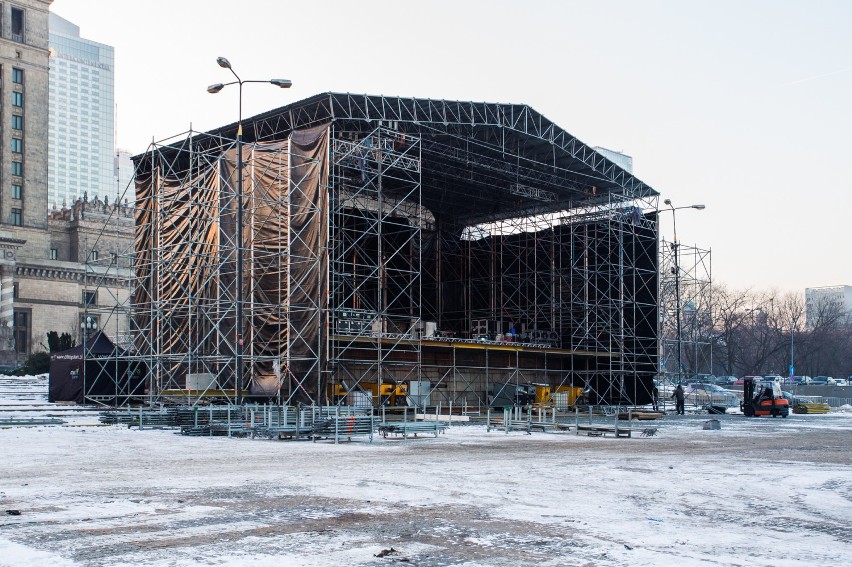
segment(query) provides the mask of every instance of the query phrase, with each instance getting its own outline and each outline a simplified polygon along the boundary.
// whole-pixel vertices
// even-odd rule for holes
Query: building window
[[[58,260],[58,249],[54,248],[51,248],[50,251],[50,259],[53,260]]]
[[[23,161],[12,161],[12,169],[11,173],[15,176],[23,177]]]
[[[30,330],[29,326],[30,320],[30,310],[14,310],[14,329],[15,349],[17,353],[30,354]]]
[[[23,84],[24,76],[23,69],[17,68],[12,68],[12,79],[13,83],[18,84]]]
[[[11,143],[11,151],[14,153],[23,153],[23,140],[19,138],[12,138]]]
[[[12,36],[12,41],[16,41],[19,43],[24,43],[24,12],[22,9],[13,7],[12,8],[12,24],[11,28]]]
[[[15,226],[22,226],[22,209],[18,208],[11,208],[11,224]]]
[[[85,290],[82,292],[83,306],[93,306],[97,304],[97,291],[89,291]]]
[[[16,7],[11,7],[11,40],[23,43],[24,41],[24,31],[25,27],[24,16],[24,10]]]
[[[98,260],[98,251],[94,250],[92,250],[90,254],[90,261],[95,262]]]
[[[15,300],[19,299],[19,283],[17,282],[13,282],[13,299]]]
[[[14,107],[23,107],[23,93],[19,92],[13,92],[12,95],[12,103]]]
[[[22,200],[23,188],[24,187],[20,184],[12,184],[12,198],[18,200]]]
[[[15,130],[23,130],[23,116],[19,115],[13,115],[12,118],[12,128]]]

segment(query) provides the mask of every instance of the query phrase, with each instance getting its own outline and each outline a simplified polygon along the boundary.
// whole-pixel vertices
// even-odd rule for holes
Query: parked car
[[[835,379],[831,377],[827,376],[818,376],[813,378],[810,384],[813,385],[835,385]]]
[[[791,384],[797,384],[806,385],[811,383],[812,379],[810,376],[794,376],[793,375]]]
[[[705,383],[689,383],[685,389],[686,399],[686,403],[706,407],[712,406],[733,407],[738,407],[740,402],[739,398],[736,394],[725,389],[715,384]]]
[[[743,386],[745,378],[750,378],[754,379],[755,382],[759,382],[763,380],[763,377],[759,376],[744,376],[744,377],[737,380],[733,383],[733,385],[738,386]]]
[[[779,383],[783,383],[783,378],[779,375],[775,374],[777,375],[764,375],[763,378],[764,381],[773,381]]]
[[[658,394],[661,400],[664,397],[668,398],[674,391],[677,386],[668,380],[658,379],[655,378],[653,381],[654,385],[658,388]]]
[[[848,380],[844,378],[835,378],[835,386],[848,386],[849,384]]]
[[[715,375],[709,374],[696,374],[691,377],[688,381],[690,383],[715,383],[716,379]]]
[[[809,400],[804,398],[798,397],[787,391],[782,391],[783,397],[789,401],[791,408],[796,405],[802,403],[808,402]]]

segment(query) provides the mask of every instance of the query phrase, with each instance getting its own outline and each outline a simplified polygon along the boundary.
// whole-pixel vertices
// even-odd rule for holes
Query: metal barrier
[[[359,408],[344,406],[345,411],[341,412],[341,406],[315,408],[314,421],[311,431],[311,438],[315,441],[321,438],[332,438],[337,445],[340,439],[350,440],[355,436],[368,436],[371,443],[373,439],[373,434],[376,429],[376,422],[371,409],[369,415],[365,415],[364,411]],[[330,413],[333,407],[334,413]]]
[[[386,438],[389,434],[402,435],[403,439],[407,439],[409,435],[417,436],[420,433],[428,433],[433,434],[436,438],[441,433],[445,432],[449,425],[448,423],[443,423],[436,420],[434,421],[407,421],[383,423],[378,426],[378,431]]]
[[[852,398],[830,397],[816,397],[808,396],[807,399],[822,403],[827,403],[830,407],[835,408],[843,406],[848,405],[852,406]]]

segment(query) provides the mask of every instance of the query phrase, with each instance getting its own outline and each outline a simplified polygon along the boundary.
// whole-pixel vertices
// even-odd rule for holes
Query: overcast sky
[[[243,79],[289,78],[295,83],[289,91],[266,85],[247,85],[243,96],[246,117],[322,92],[333,91],[528,104],[587,144],[603,146],[633,155],[635,174],[677,205],[706,204],[705,211],[685,210],[677,214],[680,241],[712,250],[713,280],[737,287],[795,289],[852,283],[852,182],[847,172],[852,146],[852,1],[551,1],[388,1],[182,0],[106,3],[101,0],[54,0],[52,11],[80,26],[82,37],[116,47],[117,146],[138,154],[150,144],[192,129],[201,131],[237,120],[237,89],[209,95],[205,86],[232,78],[214,60],[225,55]],[[671,214],[664,215],[662,237],[672,239]]]

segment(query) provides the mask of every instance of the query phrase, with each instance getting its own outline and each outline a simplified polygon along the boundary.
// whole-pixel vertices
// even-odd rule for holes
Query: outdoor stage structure
[[[131,321],[129,346],[122,356],[147,375],[145,396],[149,402],[196,404],[212,398],[230,402],[267,400],[282,404],[352,404],[370,397],[377,403],[484,407],[500,393],[524,384],[585,387],[592,404],[649,404],[660,357],[657,192],[527,106],[326,93],[247,119],[242,122],[243,184],[237,182],[237,123],[204,133],[189,132],[153,145],[136,158],[136,235],[131,298],[125,306]],[[236,336],[238,314],[243,315],[243,337]],[[235,229],[242,208],[242,235]]]

